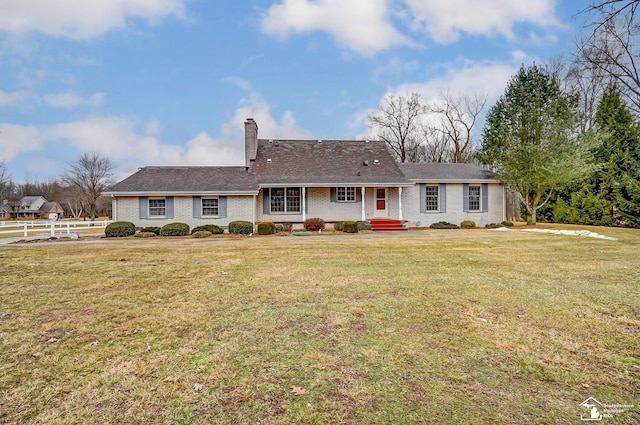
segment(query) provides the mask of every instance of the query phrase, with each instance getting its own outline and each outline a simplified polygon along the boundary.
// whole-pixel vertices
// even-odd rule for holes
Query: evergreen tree
[[[600,163],[601,167],[594,175],[592,181],[593,193],[611,205],[611,211],[606,212],[612,216],[613,224],[623,226],[640,227],[640,130],[628,108],[622,99],[619,91],[616,86],[610,85],[604,94],[598,108],[595,121],[597,128],[603,135],[603,141],[594,151],[595,160]]]
[[[527,223],[536,224],[536,211],[547,202],[556,188],[582,178],[591,172],[588,162],[589,152],[587,145],[577,138],[579,124],[578,113],[578,95],[563,92],[557,78],[551,75],[547,69],[534,65],[528,68],[522,67],[509,83],[503,95],[488,113],[483,133],[481,148],[477,156],[480,161],[495,168],[503,181],[522,195],[526,209]]]

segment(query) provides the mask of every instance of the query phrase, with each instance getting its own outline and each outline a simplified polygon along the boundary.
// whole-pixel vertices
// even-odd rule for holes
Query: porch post
[[[366,221],[365,202],[365,186],[361,187],[361,221]]]
[[[302,218],[303,222],[306,221],[306,187],[302,187],[301,189],[302,193]]]
[[[254,231],[255,229],[256,222],[257,204],[257,195],[253,195],[252,198],[253,198],[252,215],[252,222],[254,226]]]
[[[403,220],[403,216],[402,201],[402,187],[399,187],[398,189],[399,203],[399,220]]]

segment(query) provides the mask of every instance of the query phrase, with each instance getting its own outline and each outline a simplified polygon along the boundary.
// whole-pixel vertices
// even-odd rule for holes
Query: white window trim
[[[302,201],[303,203],[302,188],[298,186],[285,186],[281,187],[277,187],[269,188],[269,204],[270,214],[289,214],[293,215],[298,214],[302,214],[303,208]],[[299,211],[288,211],[288,189],[298,189],[299,195]],[[273,196],[272,191],[275,189],[283,189],[284,193],[283,198],[283,203],[284,211],[273,211]]]
[[[425,191],[425,204],[424,208],[426,213],[439,213],[440,211],[440,185],[426,184],[424,189]],[[436,208],[434,209],[428,209],[428,197],[426,192],[428,188],[436,188]]]
[[[469,195],[469,212],[473,212],[474,213],[478,212],[482,212],[482,185],[471,185],[471,183],[468,187]],[[472,209],[472,203],[471,201],[472,197],[471,192],[471,188],[478,188],[478,193],[477,197],[478,199],[478,208],[476,209]]]
[[[147,208],[148,212],[147,215],[149,219],[157,219],[166,218],[166,198],[164,197],[151,197],[147,199]],[[156,200],[160,200],[164,201],[164,214],[161,215],[157,214],[152,214],[151,211],[152,210],[151,203],[153,201],[158,201]]]
[[[355,203],[357,199],[356,191],[356,187],[345,186],[341,186],[336,188],[336,202],[341,203]],[[341,189],[344,190],[344,199],[341,199],[340,192]],[[352,191],[352,197],[348,192],[349,189],[353,190]]]
[[[219,197],[202,197],[200,201],[201,217],[204,218],[212,218],[219,217],[220,212],[220,208]],[[205,214],[204,209],[205,211],[204,202],[206,200],[212,200],[210,199],[214,199],[218,200],[218,205],[214,208],[216,208],[218,212],[218,214],[213,215],[209,214]],[[215,207],[205,207],[208,208],[213,208]]]

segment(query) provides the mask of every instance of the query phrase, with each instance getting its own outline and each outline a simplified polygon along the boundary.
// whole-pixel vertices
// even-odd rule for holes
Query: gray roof
[[[2,210],[8,213],[14,212],[13,211],[13,207],[11,205],[7,204],[4,204],[0,205],[0,210]]]
[[[367,142],[363,141],[309,140],[271,140],[259,139],[255,164],[252,165],[252,170],[261,185],[302,184],[309,186],[316,186],[339,184],[359,185],[382,184],[407,185],[411,184],[399,168],[397,163],[387,149],[384,142],[378,141]]]
[[[58,206],[57,202],[51,201],[47,201],[41,206],[39,211],[44,212],[50,212],[57,208]]]
[[[453,163],[400,163],[399,166],[408,179],[415,181],[427,180],[434,181],[463,181],[486,180],[497,180],[497,175],[491,171],[472,164]]]
[[[195,193],[258,192],[258,186],[252,173],[248,172],[245,167],[193,167],[182,166],[176,167],[169,166],[165,167],[145,167],[108,189],[104,194],[135,193]]]

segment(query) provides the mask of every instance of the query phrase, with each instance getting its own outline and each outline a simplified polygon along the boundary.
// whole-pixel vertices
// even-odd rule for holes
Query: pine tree
[[[593,191],[599,198],[609,201],[612,206],[611,214],[615,225],[635,227],[640,227],[640,130],[632,115],[626,105],[622,100],[619,91],[615,85],[610,85],[604,94],[597,111],[595,121],[598,129],[603,136],[603,141],[594,151],[595,160],[601,164],[601,169],[594,173],[592,181]]]

